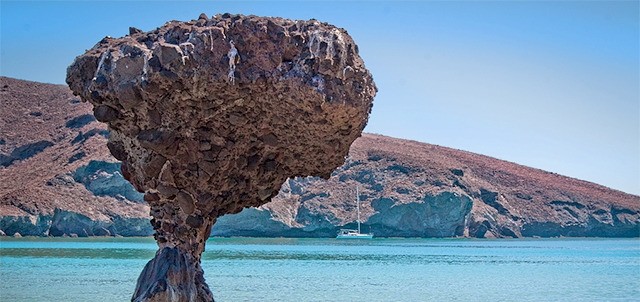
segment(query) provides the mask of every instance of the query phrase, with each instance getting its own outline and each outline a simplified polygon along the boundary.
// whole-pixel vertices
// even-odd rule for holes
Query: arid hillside
[[[237,214],[221,217],[213,229],[213,236],[268,236],[333,237],[341,227],[354,227],[356,218],[355,189],[360,189],[362,231],[371,231],[377,236],[440,237],[462,236],[475,237],[546,237],[567,236],[640,237],[640,197],[628,194],[591,183],[468,152],[423,143],[370,134],[366,134],[354,143],[345,164],[334,172],[330,179],[300,178],[288,180],[273,201],[259,208],[246,209]],[[107,128],[93,118],[90,105],[79,101],[65,86],[38,83],[0,77],[0,231],[8,235],[65,236],[118,235],[129,236],[150,235],[152,230],[148,220],[148,208],[139,194],[122,178],[117,161],[110,155],[106,147]]]
[[[395,236],[447,237],[452,236],[487,237],[623,236],[639,236],[640,197],[628,194],[591,183],[468,152],[422,143],[369,134],[365,134],[353,144],[347,162],[327,181],[316,179],[301,179],[289,180],[282,189],[278,199],[260,209],[245,210],[241,215],[266,210],[277,220],[294,228],[283,232],[300,231],[329,235],[335,230],[330,226],[340,226],[355,220],[355,187],[359,186],[363,222],[365,230],[371,229],[378,236]],[[225,223],[224,217],[217,225],[219,231]]]
[[[117,164],[106,148],[106,126],[94,120],[90,104],[80,102],[66,86],[38,83],[0,77],[0,188],[0,230],[10,235],[18,232],[24,235],[52,235],[75,234],[79,236],[116,234],[127,235],[148,235],[151,229],[148,223],[148,208],[143,202],[128,199],[119,194],[96,194],[90,190],[90,186],[83,184],[81,178],[93,178],[95,186],[117,184],[117,178],[123,181],[120,174],[101,171],[90,176],[78,175],[79,168],[86,166],[91,160]]]

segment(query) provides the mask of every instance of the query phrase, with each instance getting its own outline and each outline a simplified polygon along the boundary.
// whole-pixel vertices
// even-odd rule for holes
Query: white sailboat
[[[373,233],[361,233],[360,219],[359,200],[359,191],[357,186],[356,188],[356,192],[357,212],[357,230],[351,229],[341,229],[338,234],[336,238],[339,239],[373,239]]]

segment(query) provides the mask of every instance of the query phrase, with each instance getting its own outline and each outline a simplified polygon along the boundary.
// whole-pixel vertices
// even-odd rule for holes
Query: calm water
[[[376,239],[369,241],[341,241],[333,239],[268,239],[246,238],[210,239],[202,261],[207,280],[218,301],[637,301],[640,297],[640,239],[593,239],[483,240],[461,239]],[[20,239],[2,238],[0,242],[0,301],[129,301],[138,275],[147,261],[153,256],[157,245],[150,238],[24,238]]]

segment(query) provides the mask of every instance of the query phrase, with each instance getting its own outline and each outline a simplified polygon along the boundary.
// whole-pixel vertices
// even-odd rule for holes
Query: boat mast
[[[357,208],[357,216],[358,234],[362,233],[361,232],[360,223],[360,218],[359,201],[359,188],[360,187],[356,186],[356,190]]]

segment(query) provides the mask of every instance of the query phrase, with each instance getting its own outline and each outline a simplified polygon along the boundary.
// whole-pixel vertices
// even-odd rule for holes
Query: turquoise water
[[[356,241],[329,239],[299,239],[215,238],[209,240],[203,260],[206,278],[218,301],[638,301],[640,297],[640,239],[543,239],[519,240],[427,239],[376,239],[368,241]],[[129,301],[138,275],[147,261],[153,256],[156,246],[151,238],[2,238],[0,242],[0,301]]]

